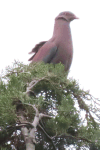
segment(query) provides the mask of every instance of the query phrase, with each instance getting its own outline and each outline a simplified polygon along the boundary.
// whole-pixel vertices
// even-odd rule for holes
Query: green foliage
[[[40,122],[46,129],[49,135],[53,136],[55,135],[58,137],[63,134],[65,135],[63,139],[66,139],[64,145],[68,139],[69,134],[71,137],[70,141],[73,141],[72,144],[83,145],[85,144],[88,145],[96,140],[96,144],[99,145],[99,127],[95,120],[90,113],[93,107],[92,105],[87,106],[86,101],[89,102],[93,100],[89,93],[80,89],[79,84],[73,79],[67,79],[68,72],[64,72],[64,66],[61,64],[54,65],[50,64],[39,63],[27,65],[15,61],[12,67],[7,67],[5,73],[1,75],[0,82],[0,127],[6,127],[9,125],[14,125],[14,123],[17,123],[18,119],[17,117],[18,101],[22,102],[24,114],[28,121],[33,122],[35,113],[33,108],[26,104],[35,104],[39,111],[40,112],[48,114],[52,116],[52,119],[44,119]],[[82,122],[81,115],[81,110],[84,110],[86,114],[85,121],[86,123]],[[28,88],[32,80],[34,85],[29,93],[27,95]],[[77,102],[77,107],[76,105]]]

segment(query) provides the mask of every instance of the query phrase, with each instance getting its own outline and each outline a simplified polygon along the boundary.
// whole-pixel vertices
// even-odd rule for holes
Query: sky
[[[41,41],[48,40],[52,37],[55,17],[62,11],[69,11],[73,12],[76,16],[81,18],[70,23],[73,42],[73,46],[74,52],[72,65],[70,69],[69,77],[72,77],[78,81],[82,89],[86,90],[90,90],[90,93],[95,97],[100,99],[100,66],[99,68],[100,62],[100,6],[100,1],[98,0],[49,0],[51,1],[43,0],[0,0],[0,71],[6,67],[6,66],[11,65],[14,60],[18,60],[28,65],[28,59],[32,56],[28,54],[35,45]]]

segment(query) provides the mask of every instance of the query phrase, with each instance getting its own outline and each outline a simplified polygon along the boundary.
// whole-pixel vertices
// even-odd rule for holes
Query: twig
[[[41,129],[44,133],[51,141],[55,150],[56,150],[55,143],[54,145],[53,138],[49,136],[42,126],[39,124],[38,125],[40,129],[41,127]]]
[[[31,90],[37,83],[45,78],[46,77],[44,77],[39,79],[35,80],[37,79],[31,81],[29,84],[29,88],[28,86],[26,90],[27,95]]]

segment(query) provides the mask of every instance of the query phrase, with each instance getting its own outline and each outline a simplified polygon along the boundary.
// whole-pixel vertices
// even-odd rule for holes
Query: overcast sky
[[[27,64],[30,57],[30,55],[28,54],[35,45],[41,41],[47,40],[51,38],[53,32],[54,22],[55,17],[62,11],[69,11],[73,12],[76,16],[80,18],[79,20],[74,20],[71,24],[71,28],[73,43],[74,51],[73,62],[70,71],[69,77],[72,77],[79,81],[79,83],[84,90],[90,90],[90,93],[95,97],[100,98],[100,60],[100,0],[49,0],[51,1],[43,0],[0,0],[0,70],[5,68],[7,65],[11,65],[14,59],[21,61]]]

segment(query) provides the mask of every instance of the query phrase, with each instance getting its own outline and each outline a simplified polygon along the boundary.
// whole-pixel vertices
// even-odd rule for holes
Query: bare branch
[[[40,127],[41,129],[44,133],[49,139],[49,141],[50,139],[52,143],[55,150],[56,150],[56,149],[55,145],[53,141],[53,137],[50,137],[41,125],[39,123],[38,127],[39,125],[39,129]]]
[[[44,78],[36,79],[34,80],[29,83],[29,87],[27,87],[26,91],[27,95],[31,90],[37,83],[47,77],[42,77]]]
[[[59,136],[57,137],[64,137],[62,136],[67,137],[72,137],[73,139],[86,141],[86,142],[90,143],[94,143],[86,138],[79,136],[75,137],[77,136],[73,136],[69,134],[62,134]]]
[[[40,112],[39,117],[40,119],[44,117],[49,118],[51,119],[52,117],[48,115],[41,113]]]

